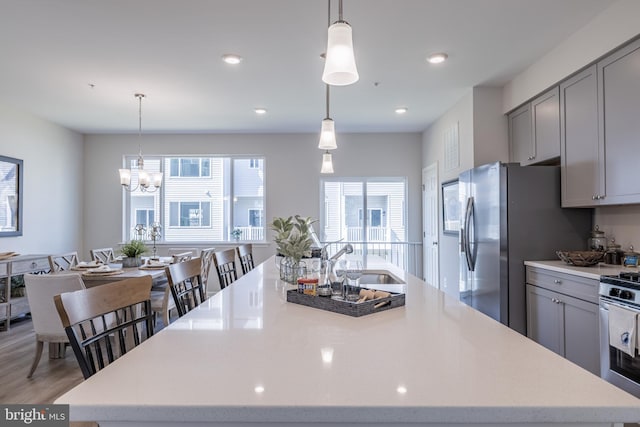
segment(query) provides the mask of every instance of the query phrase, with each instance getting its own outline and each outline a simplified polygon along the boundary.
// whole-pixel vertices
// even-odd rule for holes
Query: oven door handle
[[[622,308],[636,312],[640,314],[640,307],[637,306],[629,305],[623,303],[611,301],[606,299],[600,298],[599,302],[600,307],[607,311],[609,310],[609,305],[613,305]]]

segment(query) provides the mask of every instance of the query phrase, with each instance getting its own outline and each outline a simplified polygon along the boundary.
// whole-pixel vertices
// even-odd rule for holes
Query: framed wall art
[[[442,183],[442,195],[443,217],[443,233],[448,234],[458,234],[460,227],[461,215],[460,211],[461,211],[458,192],[458,180],[448,181],[449,182]]]
[[[0,156],[0,237],[22,236],[23,230],[22,221],[23,219],[23,160],[13,158],[4,156]]]

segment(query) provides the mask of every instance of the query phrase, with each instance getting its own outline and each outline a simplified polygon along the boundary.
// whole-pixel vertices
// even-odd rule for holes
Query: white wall
[[[265,156],[265,191],[266,207],[265,218],[268,222],[275,216],[287,216],[295,214],[317,218],[319,214],[319,185],[322,151],[317,148],[317,134],[217,134],[157,135],[145,134],[141,136],[143,155],[190,154],[248,154]],[[335,176],[400,176],[408,178],[408,195],[409,241],[421,241],[421,135],[416,134],[338,134],[338,149],[333,152]],[[138,135],[86,135],[85,139],[86,169],[84,247],[86,252],[93,247],[116,246],[122,237],[122,192],[119,182],[117,170],[122,164],[122,155],[135,155],[138,149]],[[259,263],[274,253],[274,247],[258,247],[255,255]]]
[[[13,251],[23,254],[41,254],[60,253],[80,249],[82,242],[81,236],[83,225],[82,221],[83,159],[83,140],[82,135],[16,110],[0,105],[0,155],[22,159],[24,164],[23,213],[23,236],[0,238],[0,252]]]
[[[640,33],[640,0],[619,0],[595,18],[588,24],[561,43],[554,49],[538,60],[504,87],[503,100],[503,111],[508,112],[592,62]]]

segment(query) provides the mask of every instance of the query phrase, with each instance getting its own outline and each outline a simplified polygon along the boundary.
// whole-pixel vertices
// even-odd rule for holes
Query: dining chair
[[[220,285],[220,289],[223,289],[232,283],[237,279],[237,272],[235,264],[235,257],[236,253],[235,249],[226,249],[228,250],[219,251],[214,253],[214,263],[218,276]]]
[[[173,264],[182,262],[190,260],[194,257],[193,252],[189,251],[183,251],[185,252],[175,253],[171,255],[171,263]]]
[[[100,262],[107,264],[115,262],[114,252],[113,248],[101,248],[97,249],[91,249],[90,252],[91,259],[95,261]]]
[[[251,271],[254,267],[254,263],[252,251],[252,244],[243,244],[236,247],[236,252],[242,269],[243,275]]]
[[[53,298],[58,294],[80,290],[86,288],[79,274],[42,275],[38,274],[24,274],[24,281],[36,342],[36,349],[33,362],[26,378],[31,378],[39,363],[45,341],[50,344],[50,351],[52,345],[58,345],[60,349],[60,356],[64,356],[66,345],[69,341],[56,309]]]
[[[183,254],[187,252],[190,252],[193,259],[199,255],[199,249],[197,248],[191,247],[187,247],[185,248],[169,248],[167,251],[168,255],[171,256],[179,254]]]
[[[63,293],[54,297],[55,305],[85,380],[153,335],[153,313],[150,305],[150,290],[153,282],[150,276],[141,276],[73,292]]]
[[[58,255],[49,255],[48,259],[50,267],[50,272],[56,272],[69,270],[74,266],[78,265],[78,254],[76,251]]]
[[[206,248],[201,250],[200,254],[201,266],[201,277],[204,287],[205,295],[208,291],[208,287],[209,275],[211,268],[213,265],[213,259],[215,251],[215,248],[211,247],[212,248]]]
[[[183,316],[206,300],[206,294],[204,291],[204,287],[201,276],[201,260],[198,258],[187,261],[169,265],[165,269],[170,289],[179,317]]]

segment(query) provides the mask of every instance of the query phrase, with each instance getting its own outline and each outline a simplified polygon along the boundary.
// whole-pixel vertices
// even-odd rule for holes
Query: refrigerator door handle
[[[465,218],[467,234],[466,242],[467,246],[467,255],[469,259],[470,271],[475,271],[475,268],[477,256],[477,244],[475,241],[475,202],[473,197],[470,197],[468,205],[467,218]],[[474,247],[472,251],[471,243],[474,243]],[[474,235],[472,237],[472,231]]]
[[[467,263],[467,267],[469,271],[473,271],[470,246],[469,239],[470,238],[469,231],[469,224],[471,217],[471,208],[473,204],[473,197],[468,197],[465,212],[463,233],[462,238],[462,243],[464,246],[465,258]]]

